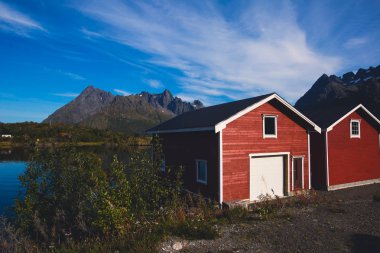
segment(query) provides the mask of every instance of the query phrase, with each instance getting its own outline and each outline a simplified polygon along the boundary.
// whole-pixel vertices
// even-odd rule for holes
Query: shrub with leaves
[[[127,163],[120,162],[115,155],[112,164],[103,170],[100,158],[91,153],[77,152],[74,148],[62,151],[40,152],[33,157],[24,175],[20,176],[21,183],[25,190],[25,196],[16,202],[16,217],[17,223],[23,231],[36,241],[42,243],[53,243],[60,244],[64,242],[76,241],[88,238],[110,238],[123,236],[140,225],[158,219],[174,199],[178,199],[181,187],[179,170],[168,172],[174,175],[167,177],[160,176],[158,165],[152,160],[150,150],[137,150],[131,153]]]
[[[116,159],[111,165],[107,174],[101,167],[101,161],[95,154],[78,152],[74,149],[69,150],[46,152],[39,153],[33,157],[24,175],[20,176],[21,183],[25,190],[25,197],[16,201],[16,218],[20,227],[38,241],[47,242],[60,242],[68,239],[85,237],[95,235],[101,235],[124,234],[128,227],[130,203],[128,184],[122,167]]]

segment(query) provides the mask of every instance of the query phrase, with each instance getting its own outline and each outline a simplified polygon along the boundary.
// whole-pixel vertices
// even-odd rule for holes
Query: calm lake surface
[[[15,199],[18,195],[19,191],[21,190],[20,185],[18,178],[19,175],[23,174],[26,168],[27,164],[26,162],[6,161],[0,161],[0,215],[7,215],[11,213],[9,209],[13,204]]]
[[[35,151],[21,148],[9,150],[0,150],[0,215],[12,216],[12,212],[10,208],[14,203],[15,198],[19,196],[20,191],[22,191],[18,177],[19,175],[23,174],[26,169],[30,154]],[[104,167],[108,166],[111,162],[115,154],[120,161],[126,161],[131,149],[129,148],[117,148],[98,146],[96,147],[91,147],[77,148],[76,151],[96,153],[102,160]]]

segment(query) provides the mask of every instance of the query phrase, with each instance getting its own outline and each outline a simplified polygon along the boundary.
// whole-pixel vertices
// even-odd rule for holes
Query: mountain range
[[[53,123],[78,124],[94,128],[102,129],[106,129],[133,134],[141,134],[146,130],[177,115],[198,109],[203,107],[203,103],[195,99],[192,103],[183,101],[179,98],[173,96],[169,90],[165,90],[161,93],[157,94],[152,94],[145,92],[138,94],[126,96],[115,96],[109,92],[90,86],[83,90],[81,94],[69,103],[59,109],[42,122],[45,123]],[[361,103],[365,106],[380,119],[380,65],[366,69],[359,69],[356,73],[348,72],[341,76],[323,74],[301,98],[296,102],[295,107],[306,115],[312,118],[312,115],[322,110],[326,110],[344,105],[353,106]]]
[[[105,129],[132,134],[140,134],[149,128],[182,113],[203,107],[203,103],[196,99],[191,103],[183,101],[179,98],[173,96],[169,90],[165,90],[159,94],[151,94],[147,92],[143,92],[139,94],[126,96],[115,96],[111,93],[91,86],[89,86],[82,91],[80,95],[70,102],[56,111],[43,121],[43,123],[54,123],[77,124],[99,129]]]
[[[340,106],[354,106],[360,103],[364,105],[368,109],[377,117],[380,118],[380,65],[376,67],[370,67],[367,69],[359,69],[356,73],[350,72],[346,73],[340,77],[333,75],[328,76],[324,73],[301,98],[296,102],[295,107],[308,116],[310,116],[317,112]]]

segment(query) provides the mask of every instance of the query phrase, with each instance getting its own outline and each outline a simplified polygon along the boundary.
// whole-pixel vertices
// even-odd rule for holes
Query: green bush
[[[206,200],[202,195],[184,194],[182,186],[182,168],[166,168],[165,176],[160,172],[161,160],[161,148],[157,138],[153,138],[153,149],[138,149],[131,151],[125,163],[119,161],[115,155],[109,166],[104,167],[104,162],[96,154],[83,152],[70,148],[37,152],[32,158],[24,174],[19,178],[25,191],[23,197],[16,201],[15,208],[16,213],[15,222],[7,226],[0,227],[0,235],[4,240],[6,249],[21,249],[20,252],[46,251],[63,252],[154,252],[158,242],[168,235],[173,235],[191,239],[214,239],[218,234],[213,225],[221,211],[215,208],[214,202]],[[22,250],[30,245],[34,246],[32,250]]]
[[[37,154],[30,162],[25,174],[20,177],[21,184],[25,189],[25,197],[16,202],[16,215],[19,226],[36,240],[44,242],[59,241],[92,233],[94,225],[98,219],[97,211],[100,209],[98,201],[106,182],[106,175],[101,168],[101,162],[97,157],[92,154],[86,153],[79,153],[74,150],[65,150],[64,152],[42,153]]]
[[[119,238],[148,225],[161,217],[175,199],[179,199],[181,187],[179,172],[173,170],[171,177],[161,177],[158,172],[158,168],[151,158],[148,151],[136,151],[130,154],[129,161],[125,164],[117,160],[117,156],[106,170],[102,168],[102,162],[95,154],[78,152],[74,149],[63,150],[35,154],[24,175],[20,176],[20,181],[25,190],[25,197],[16,202],[16,218],[18,226],[34,240],[40,243],[58,245],[82,240],[88,238]]]

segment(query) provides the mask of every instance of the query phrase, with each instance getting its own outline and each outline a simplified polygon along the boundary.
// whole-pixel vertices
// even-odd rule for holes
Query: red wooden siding
[[[379,137],[379,131],[371,125],[363,116],[357,112],[354,112],[334,127],[328,134],[328,146],[329,168],[329,185],[336,185],[360,181],[380,178],[380,160]],[[360,138],[350,138],[350,119],[360,119]]]
[[[197,193],[201,193],[205,196],[218,200],[219,195],[219,182],[218,135],[211,131],[207,132],[196,132],[180,133],[160,134],[160,136],[165,155],[166,165],[176,169],[179,166],[184,166],[184,183],[186,188],[191,191]],[[207,166],[208,170],[207,179],[207,185],[196,182],[196,159],[207,160]]]
[[[326,166],[325,147],[326,149],[325,142],[325,133],[320,134],[316,132],[310,132],[310,144],[311,166],[311,175],[312,187],[316,189],[326,189],[327,185],[326,178]]]
[[[290,152],[290,156],[304,156],[304,188],[309,189],[308,156],[308,142],[307,131],[277,108],[270,103],[267,103],[261,106],[230,123],[227,126],[223,131],[223,201],[229,201],[239,199],[249,199],[249,173],[250,161],[249,154],[256,153],[279,152]],[[267,114],[278,115],[277,122],[277,139],[263,139],[263,133],[262,114]],[[293,167],[290,161],[290,170]]]

